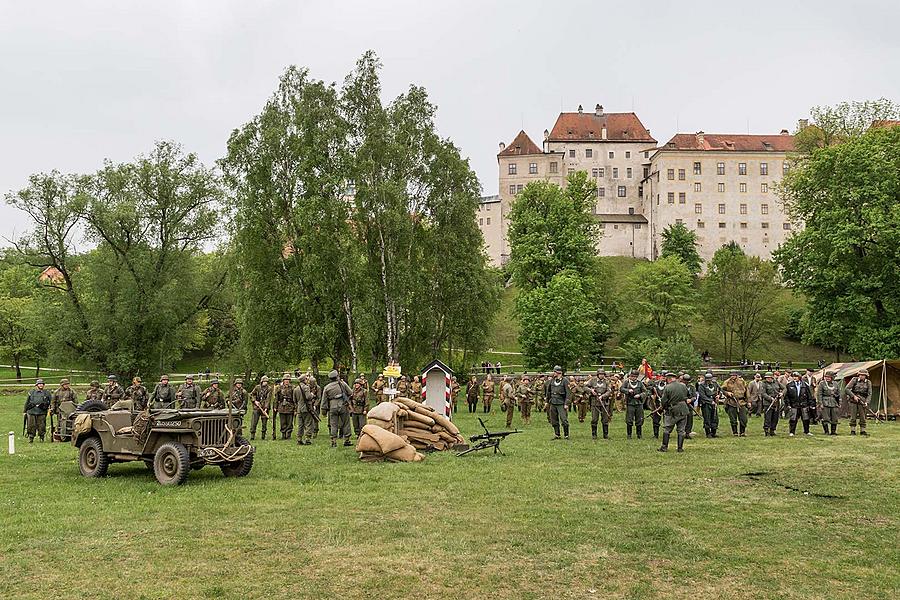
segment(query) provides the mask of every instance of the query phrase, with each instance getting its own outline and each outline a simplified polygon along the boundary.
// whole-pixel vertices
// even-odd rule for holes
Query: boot
[[[608,431],[609,426],[608,423],[603,423],[602,426],[603,433],[603,437],[604,439],[608,439],[609,438]]]
[[[835,423],[831,423],[830,434],[831,435],[836,436],[837,434],[837,424]]]
[[[824,434],[828,435],[829,433],[829,425],[828,423],[823,421],[822,424]]]
[[[352,444],[351,439],[346,437],[343,445],[346,447],[347,446],[351,446]]]
[[[638,439],[642,439],[642,424],[637,424],[636,427],[636,436]]]
[[[29,436],[29,443],[33,443],[34,437],[35,436]]]
[[[732,422],[731,427],[733,435],[734,436],[738,436],[737,424]]]
[[[592,423],[591,428],[592,439],[596,440],[597,438],[597,425],[593,424]]]
[[[709,428],[705,427],[704,430],[705,436],[706,438],[710,438],[711,437],[710,430]]]
[[[336,445],[336,440],[335,438],[331,438],[331,446],[332,448],[336,448],[337,444]]]
[[[850,433],[851,436],[855,436],[856,434],[856,432],[854,428],[851,428]]]
[[[655,423],[653,425],[653,432],[654,438],[659,438],[659,431],[660,427],[659,424]]]
[[[717,428],[711,428],[711,438],[717,438]]]
[[[255,433],[251,433],[251,437],[250,439],[251,441],[255,440]]]
[[[868,436],[868,433],[863,429],[860,430],[860,435],[863,436]]]
[[[683,452],[683,447],[685,436],[681,434],[677,434],[677,452]]]
[[[741,423],[739,427],[739,434],[742,438],[746,436],[745,429],[746,431],[746,425],[742,423]]]
[[[662,438],[662,443],[658,451],[663,452],[667,452],[668,444],[669,444],[670,434],[664,432]]]
[[[558,425],[554,427],[554,435],[555,433],[553,440],[559,440],[560,438],[560,430]]]
[[[563,426],[564,431],[564,435],[565,439],[569,439],[569,427],[566,425]]]
[[[632,437],[632,430],[633,426],[630,422],[626,424],[627,432],[627,439],[631,439]]]

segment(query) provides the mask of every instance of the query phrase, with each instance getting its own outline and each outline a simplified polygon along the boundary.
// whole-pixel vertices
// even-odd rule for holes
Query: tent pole
[[[876,413],[876,423],[880,422],[878,415],[880,414],[882,402],[884,403],[884,411],[885,419],[886,421],[887,409],[887,397],[886,370],[887,368],[886,359],[882,359],[882,382],[880,398],[879,397],[878,413]]]

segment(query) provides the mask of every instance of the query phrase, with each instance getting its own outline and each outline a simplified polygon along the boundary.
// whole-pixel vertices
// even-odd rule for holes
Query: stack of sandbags
[[[371,462],[381,461],[398,462],[415,462],[424,460],[424,455],[418,453],[413,445],[407,442],[407,440],[383,428],[373,424],[366,424],[362,430],[356,448],[360,455],[360,460]]]
[[[394,414],[395,433],[406,438],[417,450],[440,451],[452,449],[459,445],[464,445],[465,441],[461,435],[459,429],[445,416],[437,412],[430,406],[407,398],[399,397],[393,400],[392,404],[396,405],[398,409]]]

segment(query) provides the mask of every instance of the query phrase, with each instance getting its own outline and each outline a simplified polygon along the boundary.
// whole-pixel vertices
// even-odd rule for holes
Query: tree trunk
[[[394,304],[390,296],[388,289],[388,285],[385,242],[382,230],[378,228],[379,240],[379,251],[381,280],[385,305],[386,331],[386,351],[388,363],[396,360],[395,336],[394,326],[395,324],[395,313]]]
[[[319,361],[318,357],[314,356],[310,358],[311,371],[316,379],[318,379],[319,371]]]
[[[37,356],[36,361],[35,378],[39,378],[40,376],[40,358],[38,357]]]
[[[358,350],[356,337],[354,320],[352,314],[352,305],[349,296],[345,294],[343,300],[342,304],[345,316],[348,334],[348,338],[351,354],[351,370],[354,374],[358,372]]]
[[[19,354],[14,354],[13,356],[16,374],[17,381],[21,381],[22,377],[21,370],[21,358]]]

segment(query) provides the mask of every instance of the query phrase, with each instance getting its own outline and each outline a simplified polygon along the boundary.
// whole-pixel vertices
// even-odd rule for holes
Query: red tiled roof
[[[598,141],[602,139],[602,129],[605,125],[607,131],[607,140],[622,141],[656,142],[638,118],[635,113],[604,113],[600,115],[593,113],[577,113],[560,113],[558,118],[549,136],[549,140],[557,142],[568,141]]]
[[[508,156],[525,155],[542,154],[542,150],[534,143],[526,133],[522,129],[512,142],[504,149],[498,153],[498,156]]]
[[[900,120],[875,120],[870,127],[875,128],[886,128],[900,126]]]
[[[695,134],[677,134],[659,150],[674,149],[683,150],[732,151],[765,151],[788,152],[794,151],[794,136],[787,134],[759,135],[739,134],[708,134],[701,132]]]

